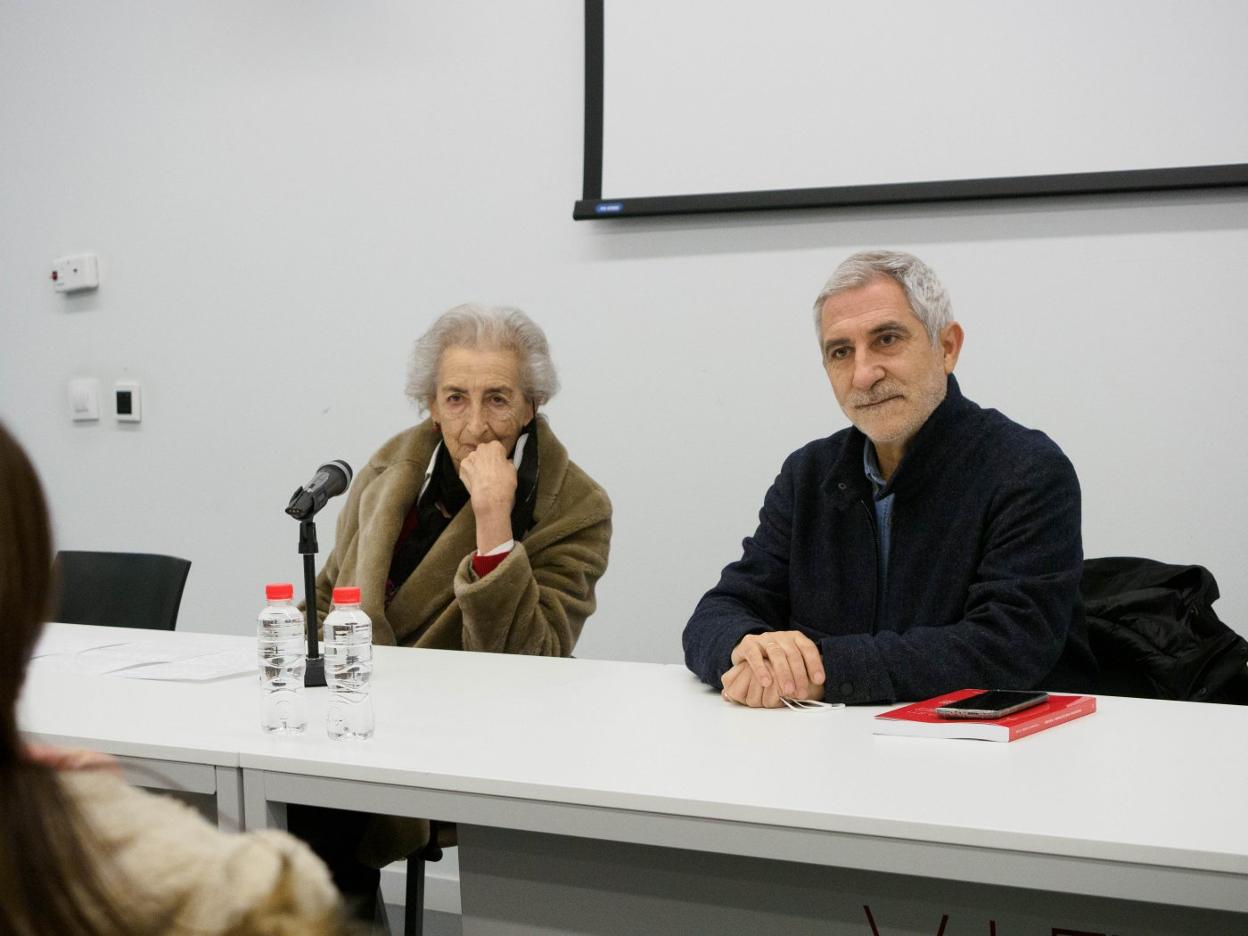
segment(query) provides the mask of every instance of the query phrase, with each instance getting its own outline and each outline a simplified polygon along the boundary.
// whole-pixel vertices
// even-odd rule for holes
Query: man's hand
[[[777,631],[743,637],[730,655],[734,666],[730,673],[743,664],[750,670],[751,683],[759,684],[759,698],[767,689],[775,689],[777,696],[800,699],[823,699],[825,677],[820,650],[815,643],[799,631]],[[732,700],[748,704],[749,692],[733,694]],[[739,677],[734,677],[734,686]]]
[[[28,762],[38,764],[58,771],[91,770],[101,769],[120,774],[120,767],[114,758],[107,754],[88,750],[64,748],[33,742],[25,744],[23,759]]]
[[[754,678],[753,671],[747,663],[741,662],[734,666],[721,677],[723,688],[721,695],[725,700],[750,707],[778,708],[783,705],[774,678],[768,687],[764,688],[758,680]]]
[[[518,481],[517,473],[501,443],[497,441],[491,441],[480,445],[461,460],[459,472],[460,478],[469,492],[476,521],[478,554],[484,554],[512,538],[510,515],[514,504]]]

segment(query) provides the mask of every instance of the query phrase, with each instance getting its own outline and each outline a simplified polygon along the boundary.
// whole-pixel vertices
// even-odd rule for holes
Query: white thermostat
[[[81,254],[61,258],[54,261],[51,276],[55,291],[65,293],[98,288],[99,282],[97,257],[93,254]]]
[[[116,419],[120,422],[141,422],[141,389],[139,383],[132,381],[120,381],[114,384],[114,402]]]

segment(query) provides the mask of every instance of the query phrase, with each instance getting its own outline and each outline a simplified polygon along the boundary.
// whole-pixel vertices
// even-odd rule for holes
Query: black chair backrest
[[[174,630],[191,561],[177,557],[153,554],[85,551],[59,551],[55,563],[59,594],[58,606],[51,620],[72,623]]]

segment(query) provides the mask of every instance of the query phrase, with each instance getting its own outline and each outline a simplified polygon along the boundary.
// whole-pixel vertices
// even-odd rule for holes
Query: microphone
[[[297,520],[307,520],[321,510],[329,499],[342,493],[349,487],[353,475],[351,467],[343,460],[335,460],[320,466],[312,479],[305,485],[297,489],[292,496],[285,512]]]

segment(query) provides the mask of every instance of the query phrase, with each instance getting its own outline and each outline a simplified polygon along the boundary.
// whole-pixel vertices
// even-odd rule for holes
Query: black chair
[[[428,843],[406,858],[406,885],[404,915],[404,936],[422,936],[425,895],[425,867],[427,862],[441,861],[444,849],[457,845],[457,826],[452,823],[431,820]]]
[[[54,566],[58,592],[58,604],[51,620],[69,623],[174,630],[185,583],[192,563],[188,560],[164,555],[132,553],[80,551],[59,551]]]

